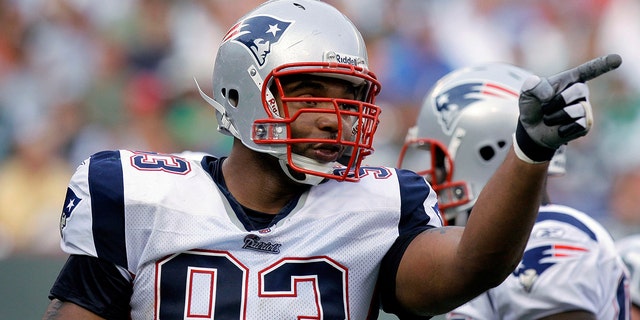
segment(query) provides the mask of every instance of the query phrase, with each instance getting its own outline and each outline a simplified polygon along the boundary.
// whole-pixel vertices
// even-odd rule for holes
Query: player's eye
[[[340,110],[346,111],[357,112],[359,109],[358,105],[354,104],[344,103],[340,103],[339,106]]]

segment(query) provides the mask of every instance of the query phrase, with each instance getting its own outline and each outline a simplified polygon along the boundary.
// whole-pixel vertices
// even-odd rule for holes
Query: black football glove
[[[572,140],[587,134],[593,122],[591,106],[589,102],[589,91],[585,82],[617,68],[622,62],[620,55],[612,54],[592,60],[574,68],[546,78],[532,76],[526,80],[522,87],[519,103],[520,115],[514,139],[514,148],[519,158],[527,163],[538,163],[549,161],[553,156],[556,149]]]

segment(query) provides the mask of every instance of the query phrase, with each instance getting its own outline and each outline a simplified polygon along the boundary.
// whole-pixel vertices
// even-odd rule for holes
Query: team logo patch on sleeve
[[[271,46],[279,41],[281,37],[287,29],[293,22],[280,20],[271,16],[260,15],[247,18],[233,26],[224,37],[223,42],[230,41],[235,41],[242,44],[248,48],[258,63],[261,68],[264,65],[271,50]]]
[[[68,187],[63,208],[60,221],[60,231],[62,231],[66,225],[68,219],[71,217],[72,213],[78,205],[82,200],[75,194],[71,188]]]

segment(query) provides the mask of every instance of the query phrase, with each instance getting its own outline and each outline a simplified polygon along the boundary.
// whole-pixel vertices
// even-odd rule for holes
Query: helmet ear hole
[[[490,145],[487,145],[480,148],[479,153],[482,159],[486,161],[490,161],[491,160],[495,157],[497,153],[495,149],[495,148]],[[500,140],[496,142],[498,148],[501,149],[505,148],[507,146],[507,142],[503,140]]]
[[[237,108],[239,101],[239,95],[238,91],[234,89],[230,89],[228,96],[227,94],[227,90],[226,88],[222,88],[221,92],[230,106]]]
[[[233,89],[231,89],[230,91],[229,89],[229,94],[227,98],[227,99],[231,105],[235,108],[237,108],[239,101],[239,94],[237,90]]]
[[[485,146],[480,148],[479,153],[482,159],[486,161],[490,161],[496,154],[496,153],[493,147],[489,146]]]

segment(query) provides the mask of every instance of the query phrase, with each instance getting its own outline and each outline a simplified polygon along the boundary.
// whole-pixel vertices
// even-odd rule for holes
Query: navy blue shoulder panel
[[[430,218],[425,211],[424,202],[433,191],[422,177],[410,171],[397,169],[396,171],[398,176],[401,200],[401,215],[399,225],[399,235],[398,237],[381,262],[380,275],[378,278],[378,286],[381,304],[384,311],[397,315],[401,319],[430,319],[430,316],[422,317],[407,313],[397,300],[395,289],[396,283],[395,281],[398,268],[403,255],[411,241],[419,234],[423,231],[433,227],[428,225]]]
[[[91,158],[89,167],[88,180],[91,199],[93,226],[93,235],[98,257],[112,262],[120,266],[127,267],[125,232],[125,219],[123,173],[119,151],[104,151],[94,154]]]
[[[433,190],[428,186],[424,178],[411,171],[398,169],[397,172],[400,188],[401,204],[401,218],[399,228],[399,234],[412,233],[422,231],[428,228],[427,224],[430,222],[430,218],[426,213],[424,209],[424,202]]]
[[[598,240],[596,235],[591,229],[578,219],[570,215],[558,212],[546,211],[541,211],[537,217],[536,222],[539,222],[547,220],[554,220],[563,222],[574,226],[582,231],[586,234],[593,240],[597,242]]]

